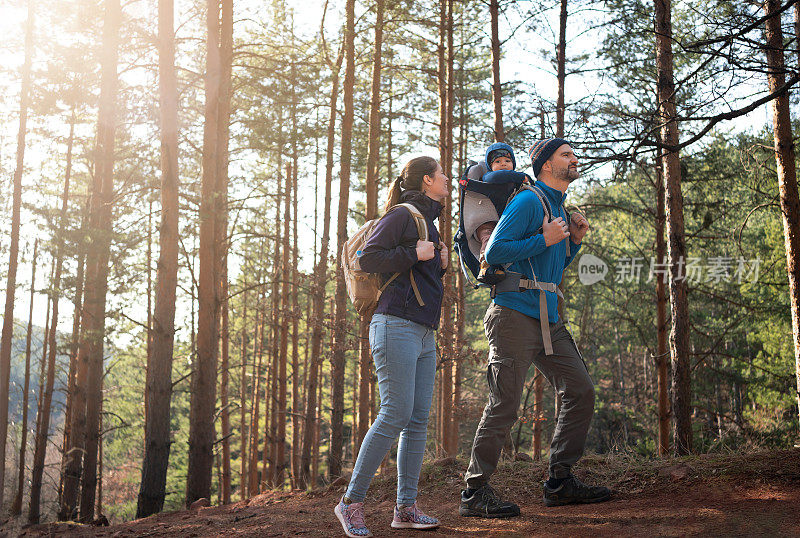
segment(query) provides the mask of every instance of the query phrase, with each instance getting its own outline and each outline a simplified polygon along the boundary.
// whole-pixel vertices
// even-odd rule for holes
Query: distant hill
[[[22,420],[22,393],[24,385],[26,334],[27,323],[15,319],[12,345],[10,383],[9,418],[12,424]],[[71,335],[57,332],[57,345],[55,389],[53,396],[53,410],[52,423],[57,424],[60,420],[66,398],[66,386],[69,362],[69,356],[66,351]],[[30,385],[28,406],[29,412],[29,420],[35,417],[38,396],[40,391],[39,383],[45,335],[45,328],[34,325],[32,329]],[[33,425],[29,423],[29,427],[33,430]]]

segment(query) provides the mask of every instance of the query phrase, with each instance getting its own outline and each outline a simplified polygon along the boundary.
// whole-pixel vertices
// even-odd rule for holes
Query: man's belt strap
[[[563,299],[563,293],[555,283],[537,281],[525,278],[523,278],[521,273],[507,271],[507,276],[492,288],[492,298],[498,293],[518,292],[535,289],[539,290],[539,300],[540,320],[542,331],[543,342],[546,355],[553,355],[553,351],[549,323],[548,310],[546,296],[543,292],[548,291],[556,294]]]
[[[547,282],[535,281],[529,279],[521,278],[519,284],[520,291],[532,289],[536,289],[548,291],[556,294],[563,299],[563,294],[558,286],[554,283]]]

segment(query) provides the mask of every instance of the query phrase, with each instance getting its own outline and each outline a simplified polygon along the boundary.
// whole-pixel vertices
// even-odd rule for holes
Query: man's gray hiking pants
[[[469,466],[465,476],[468,487],[478,488],[487,483],[496,468],[507,433],[516,420],[527,372],[533,363],[561,396],[561,408],[551,445],[549,471],[550,477],[561,478],[568,476],[571,468],[583,454],[587,434],[594,408],[594,390],[593,383],[575,343],[562,321],[550,326],[554,355],[545,355],[540,321],[512,309],[491,303],[483,320],[489,344],[489,358],[487,372],[489,399],[475,435]]]

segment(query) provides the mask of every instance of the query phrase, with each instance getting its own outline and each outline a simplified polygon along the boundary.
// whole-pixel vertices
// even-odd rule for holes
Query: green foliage
[[[689,258],[698,258],[703,271],[696,279],[688,276],[689,286],[695,423],[703,451],[724,444],[759,443],[766,437],[773,446],[790,446],[797,433],[793,392],[793,351],[791,347],[785,259],[775,177],[768,134],[727,136],[718,132],[702,149],[683,157],[684,203]],[[579,324],[575,331],[598,388],[598,418],[590,447],[600,452],[627,445],[640,450],[650,448],[656,427],[654,408],[655,282],[647,278],[655,246],[653,164],[645,161],[615,181],[587,192],[578,205],[584,207],[593,225],[581,254],[592,253],[609,263],[610,274],[598,284],[584,286],[572,275],[569,280],[570,302]],[[642,266],[639,278],[620,279],[636,257]],[[727,262],[718,279],[711,270],[715,260]],[[609,431],[624,432],[627,439],[623,444],[607,436]],[[752,260],[758,260],[759,274],[748,273]],[[746,260],[745,271],[739,276],[738,258]]]

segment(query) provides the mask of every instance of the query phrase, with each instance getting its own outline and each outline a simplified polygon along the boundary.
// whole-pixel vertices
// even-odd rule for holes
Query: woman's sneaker
[[[412,506],[395,506],[394,511],[394,517],[390,527],[397,528],[429,529],[438,527],[440,524],[438,519],[427,515],[420,510],[415,502]]]
[[[342,499],[337,505],[333,511],[341,523],[346,536],[353,538],[358,538],[371,537],[372,535],[366,526],[364,520],[364,509],[363,502],[345,504]]]

